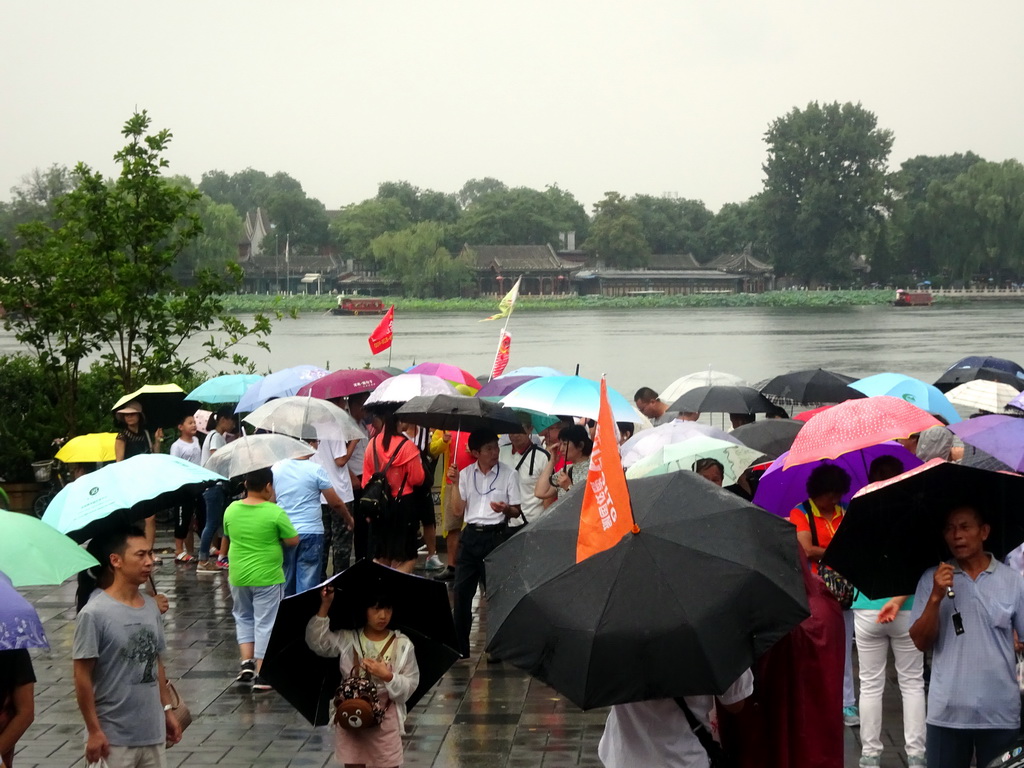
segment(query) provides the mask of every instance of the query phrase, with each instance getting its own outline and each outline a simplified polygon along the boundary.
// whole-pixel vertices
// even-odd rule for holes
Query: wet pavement
[[[332,732],[326,727],[313,728],[275,692],[257,693],[232,684],[239,662],[226,575],[197,576],[195,566],[178,564],[166,555],[156,573],[157,588],[169,598],[171,608],[164,618],[168,648],[164,658],[168,674],[193,712],[194,721],[181,742],[167,752],[168,766],[282,767],[307,768],[334,765]],[[470,768],[554,766],[601,766],[596,753],[607,710],[582,711],[548,687],[507,664],[488,664],[483,654],[484,632],[479,619],[473,630],[471,660],[458,663],[409,715],[405,745],[406,767]],[[59,587],[20,590],[38,609],[51,644],[50,652],[32,652],[36,675],[36,720],[19,744],[15,762],[16,768],[84,768],[83,728],[73,691],[71,652],[74,627],[73,580]],[[883,767],[905,766],[898,695],[891,666],[885,699]],[[859,752],[856,729],[846,729],[846,766],[856,766]]]

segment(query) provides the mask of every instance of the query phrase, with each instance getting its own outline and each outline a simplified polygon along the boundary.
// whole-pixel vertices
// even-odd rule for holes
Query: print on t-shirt
[[[145,665],[140,679],[136,684],[150,684],[156,682],[156,678],[154,674],[156,661],[158,656],[157,637],[149,626],[141,626],[130,635],[126,645],[121,649],[120,656],[126,662],[137,662]]]

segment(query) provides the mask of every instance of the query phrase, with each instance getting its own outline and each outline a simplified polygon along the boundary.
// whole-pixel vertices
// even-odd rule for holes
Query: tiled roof
[[[691,253],[684,254],[651,254],[648,258],[647,268],[654,270],[677,270],[698,269],[702,268]]]
[[[773,267],[753,257],[748,249],[739,254],[722,254],[703,266],[708,269],[715,269],[725,272],[745,274],[764,274],[773,272]]]
[[[575,265],[560,260],[550,245],[513,245],[509,246],[471,245],[467,244],[463,247],[473,256],[477,269],[490,269],[512,271],[560,270],[573,268]]]

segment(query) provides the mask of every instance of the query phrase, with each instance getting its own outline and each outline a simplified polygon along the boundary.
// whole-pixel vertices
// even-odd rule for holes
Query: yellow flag
[[[520,276],[512,288],[499,303],[499,313],[484,319],[483,321],[500,319],[508,316],[512,311],[515,303],[518,297],[519,290],[522,277]]]

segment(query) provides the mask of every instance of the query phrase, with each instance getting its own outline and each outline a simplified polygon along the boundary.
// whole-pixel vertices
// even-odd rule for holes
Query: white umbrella
[[[630,467],[626,473],[626,478],[637,478],[677,471],[692,470],[694,463],[701,459],[714,459],[722,464],[724,477],[723,485],[733,485],[746,469],[762,455],[759,451],[713,437],[701,436],[678,443],[667,445]]]
[[[260,406],[246,417],[244,421],[257,428],[278,434],[307,439],[319,438],[345,441],[361,439],[366,436],[348,413],[328,401],[310,397],[293,396],[274,399]]]
[[[668,423],[637,433],[623,444],[620,449],[623,467],[629,467],[668,445],[682,442],[699,437],[712,437],[741,446],[742,442],[720,429],[712,426],[695,422],[675,419]]]
[[[1020,394],[1014,387],[1005,383],[986,380],[976,379],[957,386],[946,392],[946,398],[952,403],[974,409],[994,413],[1002,413],[1005,407]]]
[[[451,395],[460,394],[451,383],[436,376],[424,374],[400,374],[382,382],[377,387],[364,404],[368,406],[378,403],[404,403],[418,396],[430,396],[442,394]]]
[[[677,379],[670,384],[660,393],[659,398],[662,402],[671,403],[696,387],[721,385],[732,386],[747,386],[747,382],[738,376],[720,371],[709,370],[701,371],[685,375]]]
[[[310,445],[294,438],[275,434],[262,434],[241,437],[219,449],[212,455],[205,466],[209,470],[227,478],[237,477],[256,470],[270,467],[282,460],[312,455],[315,451]]]

